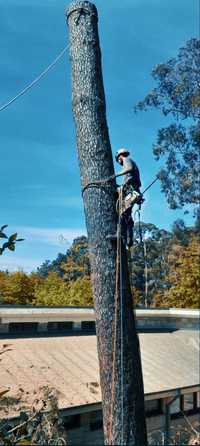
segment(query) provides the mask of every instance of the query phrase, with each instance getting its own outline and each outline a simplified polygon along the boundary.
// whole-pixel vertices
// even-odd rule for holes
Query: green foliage
[[[183,207],[189,204],[198,205],[199,201],[199,167],[200,131],[200,77],[199,62],[200,40],[193,38],[186,43],[185,47],[180,48],[177,57],[169,60],[165,63],[157,65],[152,71],[152,75],[157,85],[153,90],[148,93],[144,100],[139,102],[135,108],[135,111],[144,110],[151,108],[156,108],[165,116],[171,117],[172,121],[168,127],[163,128],[158,131],[157,141],[153,146],[153,151],[156,160],[165,159],[165,166],[160,170],[159,175],[162,185],[162,189],[171,208]]]
[[[45,278],[47,277],[49,272],[53,272],[57,273],[60,277],[63,277],[64,273],[64,272],[61,266],[62,264],[62,263],[66,262],[66,254],[59,253],[56,259],[52,261],[48,260],[45,260],[40,267],[37,268],[37,273],[40,277]]]
[[[35,277],[33,280],[32,276],[28,276],[25,272],[20,271],[7,274],[1,272],[0,279],[0,295],[2,296],[4,303],[13,304],[29,304],[33,302],[35,285]]]
[[[57,273],[53,272],[49,272],[47,278],[40,283],[36,284],[33,303],[36,305],[44,305],[48,306],[65,305],[69,305],[68,292],[68,286]]]
[[[168,268],[168,253],[170,241],[173,237],[171,233],[165,230],[161,230],[154,225],[141,222],[140,228],[137,222],[134,229],[134,244],[131,250],[131,257],[129,261],[129,267],[131,279],[131,284],[134,290],[134,303],[145,304],[145,264],[147,268],[147,274],[148,296],[147,295],[148,305],[153,305],[155,292],[156,293],[164,287],[164,281]],[[144,242],[146,249],[146,256],[144,249]]]
[[[167,279],[170,284],[170,288],[163,293],[163,295],[159,294],[156,299],[156,305],[160,306],[160,305],[169,307],[188,308],[199,308],[200,304],[199,292],[200,284],[200,271],[199,264],[200,258],[199,245],[199,241],[197,237],[192,237],[187,247],[179,244],[174,245],[169,259],[170,267],[169,274]]]
[[[53,261],[46,260],[38,269],[37,267],[37,273],[42,277],[47,277],[49,272],[56,272],[60,277],[64,277],[65,281],[75,280],[80,277],[90,274],[90,268],[88,250],[87,239],[84,235],[75,239],[74,240],[71,247],[67,250],[66,254],[59,253],[56,259]]]
[[[176,253],[189,249],[188,256],[192,265],[194,254],[190,248],[192,239],[196,240],[199,232],[199,214],[193,227],[186,227],[183,220],[175,220],[171,232],[159,228],[152,224],[141,223],[141,227],[136,223],[134,229],[134,243],[129,258],[129,270],[135,305],[143,305],[146,301],[148,306],[179,305],[195,306],[196,292],[192,281],[187,280],[188,287],[187,294],[187,301],[178,297],[178,292],[174,291],[175,284],[173,279],[176,271]],[[8,273],[0,271],[0,302],[5,303],[42,305],[47,306],[93,306],[93,301],[91,284],[87,241],[86,237],[80,237],[73,242],[66,255],[66,263],[63,264],[62,256],[56,266],[59,272],[49,271],[46,278],[36,272],[28,275],[23,272]],[[181,277],[178,276],[178,283],[181,283]],[[147,285],[147,294],[144,286]],[[145,266],[147,274],[145,277]],[[60,275],[61,268],[63,273]]]
[[[87,239],[84,235],[75,239],[74,240],[71,247],[66,254],[66,261],[61,264],[61,266],[64,272],[64,280],[68,281],[72,281],[85,276],[89,276],[90,272],[90,268],[88,248],[88,244]]]
[[[92,297],[92,293],[90,281],[90,277],[82,277],[75,280],[67,283],[54,272],[50,272],[45,280],[40,284],[36,285],[34,299],[33,303],[36,305],[57,306],[55,305],[64,306],[91,306],[93,302]]]
[[[93,306],[93,298],[91,284],[90,278],[86,276],[87,277],[82,277],[70,283],[69,292],[68,297],[69,295],[69,305],[80,306]]]
[[[0,238],[5,239],[7,239],[7,241],[3,243],[3,244],[0,248],[0,254],[1,256],[6,249],[7,249],[11,251],[15,251],[15,246],[16,242],[22,241],[25,239],[17,239],[17,233],[15,233],[10,236],[9,237],[5,234],[4,229],[8,227],[8,225],[3,225],[0,229]]]

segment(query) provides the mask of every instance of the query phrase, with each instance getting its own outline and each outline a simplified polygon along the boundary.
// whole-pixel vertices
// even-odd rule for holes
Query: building
[[[71,444],[103,444],[101,400],[95,330],[95,321],[93,309],[83,308],[49,308],[17,307],[1,306],[0,311],[0,343],[10,345],[10,351],[5,353],[1,366],[1,385],[10,388],[9,396],[12,400],[12,404],[7,406],[7,413],[0,410],[1,416],[13,417],[17,415],[20,409],[24,409],[31,406],[36,396],[44,385],[57,389],[60,409],[63,416]],[[188,422],[198,426],[200,415],[200,385],[199,362],[199,322],[200,312],[196,310],[172,309],[141,309],[136,311],[136,318],[140,341],[144,381],[145,400],[148,434],[153,443],[160,439],[160,445],[163,432],[169,429],[171,434],[180,433],[184,426],[189,428]]]

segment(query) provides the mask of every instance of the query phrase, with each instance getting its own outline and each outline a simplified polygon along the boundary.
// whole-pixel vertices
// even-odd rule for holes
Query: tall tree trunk
[[[116,233],[117,220],[116,209],[116,183],[114,181],[104,185],[93,185],[84,191],[83,196],[90,255],[94,301],[96,317],[97,345],[98,349],[104,426],[105,444],[121,444],[142,446],[146,444],[146,430],[144,412],[144,396],[140,354],[138,338],[136,332],[127,264],[126,249],[122,244],[122,264],[116,269],[117,245],[106,238],[107,235]],[[78,153],[82,186],[111,176],[114,172],[111,149],[106,118],[106,108],[101,66],[101,55],[100,51],[97,25],[98,19],[96,7],[88,1],[77,1],[70,6],[66,12],[70,35],[70,56],[72,67],[72,100],[76,129]],[[121,309],[119,301],[120,290],[120,276],[123,283],[121,294],[123,304]],[[115,309],[117,313],[117,320],[116,333],[114,328],[115,314]],[[115,308],[115,300],[118,296],[118,308]],[[117,341],[113,343],[114,333]],[[119,321],[123,312],[123,321]],[[117,294],[115,292],[117,283]],[[123,342],[121,342],[123,332]]]

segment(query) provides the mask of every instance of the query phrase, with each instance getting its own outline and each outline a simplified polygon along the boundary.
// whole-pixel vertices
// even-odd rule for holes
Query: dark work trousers
[[[129,247],[131,247],[133,244],[133,231],[134,223],[132,217],[132,207],[130,207],[122,214],[121,219],[121,234],[125,244]]]

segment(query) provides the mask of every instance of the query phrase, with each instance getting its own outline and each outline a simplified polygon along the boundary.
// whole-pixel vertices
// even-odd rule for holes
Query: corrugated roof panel
[[[57,388],[60,407],[68,407],[97,402],[101,401],[96,340],[96,336],[63,336],[61,337],[50,337],[14,339],[3,340],[4,344],[11,344],[12,351],[6,352],[2,357],[0,377],[1,386],[10,386],[9,396],[14,398],[16,403],[7,408],[7,415],[15,415],[20,407],[29,407],[44,385]],[[199,384],[199,332],[191,330],[181,330],[170,333],[143,333],[139,334],[141,351],[144,381],[145,394],[156,393],[173,389],[192,386]]]

